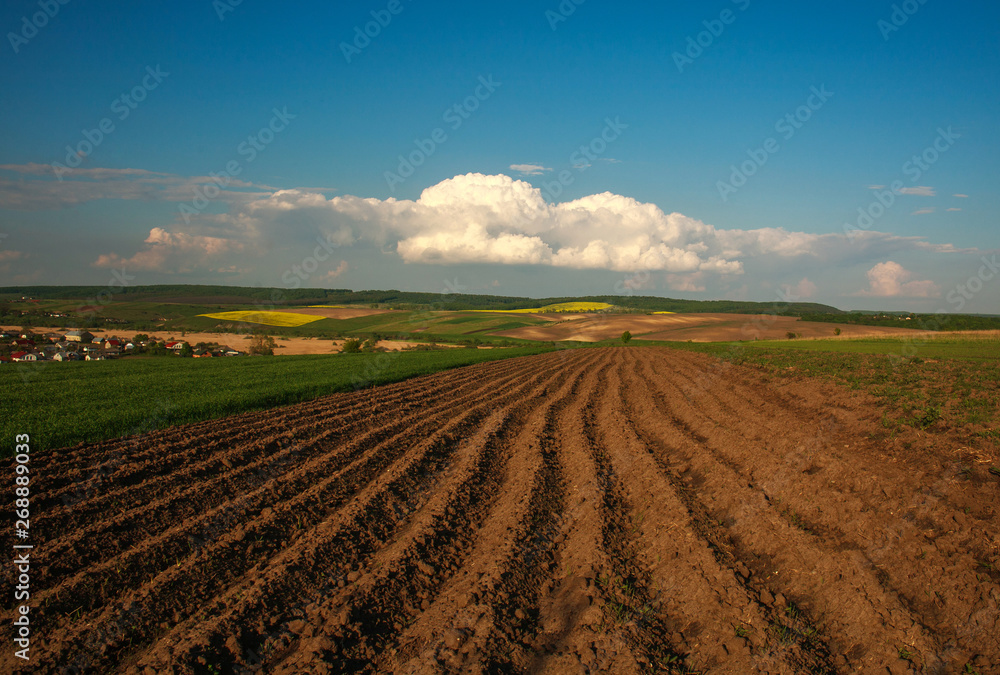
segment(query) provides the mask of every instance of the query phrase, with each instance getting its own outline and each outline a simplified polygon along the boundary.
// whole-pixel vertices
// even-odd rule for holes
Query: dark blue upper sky
[[[599,292],[638,264],[656,273],[647,290],[657,294],[767,298],[784,285],[840,306],[905,306],[958,309],[946,299],[956,284],[977,273],[981,255],[997,248],[1000,91],[999,9],[994,3],[925,1],[896,4],[890,2],[794,3],[745,0],[702,3],[516,2],[477,4],[445,2],[278,3],[224,0],[163,4],[70,1],[38,28],[39,2],[9,1],[0,8],[0,26],[7,37],[0,51],[3,200],[0,204],[1,249],[22,251],[0,259],[0,281],[100,282],[108,273],[98,257],[113,253],[152,280],[275,284],[285,266],[309,252],[291,243],[346,228],[336,286],[440,289],[441,279],[465,275],[469,286],[513,294],[547,295],[517,280],[538,277],[555,292]],[[552,204],[612,192],[726,231],[786,230],[789,235],[841,235],[877,197],[871,187],[900,181],[905,190],[869,228],[901,241],[920,236],[928,246],[848,246],[836,256],[782,255],[780,274],[769,257],[785,245],[764,235],[699,243],[690,226],[680,238],[652,237],[676,250],[741,264],[720,277],[710,264],[607,261],[590,264],[513,256],[496,249],[498,232],[540,237],[553,254],[598,240],[625,248],[636,243],[598,235],[601,217],[586,242],[552,234],[567,229],[560,216],[534,230],[503,222],[506,203],[485,226],[491,240],[469,255],[438,239],[408,257],[396,245],[422,237],[456,238],[458,232],[436,232],[420,219],[375,213],[377,236],[359,232],[356,213],[299,203],[308,231],[284,237],[282,220],[253,206],[256,198],[273,201],[274,189],[325,188],[308,196],[417,200],[425,189],[469,172],[528,181]],[[115,126],[82,160],[81,169],[136,170],[166,175],[153,191],[136,196],[136,177],[76,173],[59,181],[32,165],[61,163],[106,118]],[[208,175],[236,160],[242,180],[187,220],[177,211]],[[218,238],[219,259],[178,264],[183,237]],[[272,122],[275,108],[290,118],[251,160],[244,142]],[[62,251],[33,250],[27,233],[58,233],[81,244]],[[600,136],[610,119],[625,130],[582,165],[577,150]],[[918,173],[905,163],[933,146],[942,128],[950,139]],[[390,19],[367,44],[356,36],[374,16]],[[415,151],[422,164],[403,178],[399,160]],[[248,231],[232,224],[252,211],[259,221]],[[144,101],[123,104],[119,97],[138,87]],[[891,262],[901,270],[882,278],[876,266]],[[980,295],[971,309],[1000,310]],[[749,161],[745,185],[732,171]],[[418,145],[438,130],[445,142]],[[475,221],[476,216],[448,211],[445,217]],[[167,73],[153,89],[147,72]],[[468,99],[475,109],[445,112]],[[345,58],[345,42],[362,46]],[[573,182],[555,187],[562,170]],[[154,260],[134,257],[152,247]],[[80,182],[100,197],[81,195]],[[156,227],[162,239],[144,243]],[[480,77],[499,86],[483,90]]]

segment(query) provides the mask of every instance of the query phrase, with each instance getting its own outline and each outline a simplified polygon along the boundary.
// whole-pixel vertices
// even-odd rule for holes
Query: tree
[[[621,336],[621,340],[623,344],[628,344],[629,342],[632,338],[632,336],[630,332],[626,330]]]
[[[355,338],[351,338],[344,341],[342,348],[342,353],[361,353],[361,341]]]
[[[273,337],[261,334],[253,336],[248,352],[251,355],[264,355],[273,356],[276,345]]]
[[[798,337],[796,333],[790,331],[786,333],[786,335],[787,339],[792,340],[790,339],[795,339]]]
[[[839,336],[842,332],[841,328],[838,327],[834,329],[834,334]]]
[[[179,351],[179,355],[182,357],[189,357],[193,356],[193,350],[189,343],[184,342]]]

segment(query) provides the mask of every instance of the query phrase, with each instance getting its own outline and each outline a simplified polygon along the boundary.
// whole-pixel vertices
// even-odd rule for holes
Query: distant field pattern
[[[214,319],[243,322],[282,327],[298,327],[321,319],[323,317],[305,314],[286,312],[252,311],[230,311],[217,313],[198,315]]]
[[[521,313],[525,314],[534,313],[571,312],[585,312],[602,311],[614,308],[612,304],[593,302],[569,302],[548,305],[538,308],[533,308],[509,310],[472,310],[482,312],[511,313]]]

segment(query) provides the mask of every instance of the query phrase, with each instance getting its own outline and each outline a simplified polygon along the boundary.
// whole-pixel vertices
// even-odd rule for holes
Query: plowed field
[[[746,367],[720,368],[711,356],[652,348],[612,348],[568,351],[484,364],[282,409],[175,428],[133,439],[59,450],[32,458],[32,672],[155,673],[523,672],[906,673],[1000,672],[998,513],[1000,481],[942,442],[901,454],[881,434],[878,408],[861,394],[805,380],[774,381]],[[21,667],[8,644],[1,657],[5,673]],[[12,598],[12,575],[4,574],[2,593]]]

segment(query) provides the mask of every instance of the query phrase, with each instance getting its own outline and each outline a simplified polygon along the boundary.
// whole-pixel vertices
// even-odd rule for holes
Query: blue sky
[[[165,6],[9,1],[0,10],[0,82],[6,98],[0,112],[0,284],[102,284],[123,269],[135,282],[451,290],[534,296],[635,293],[694,298],[807,299],[843,307],[1000,313],[996,268],[1000,99],[997,7],[986,3],[850,2],[803,8],[801,3],[744,0],[703,3],[511,2],[475,6],[406,0],[346,3],[185,2]],[[311,258],[306,275],[288,272]]]

